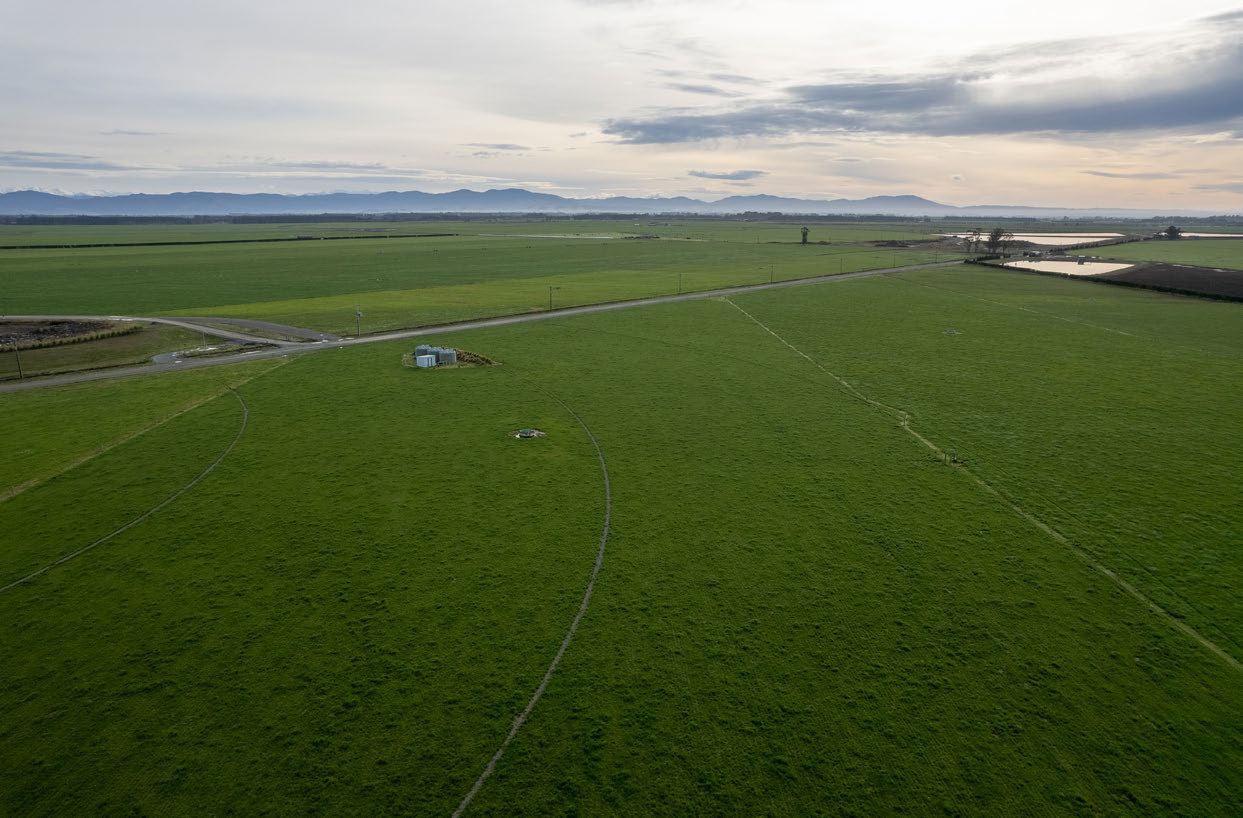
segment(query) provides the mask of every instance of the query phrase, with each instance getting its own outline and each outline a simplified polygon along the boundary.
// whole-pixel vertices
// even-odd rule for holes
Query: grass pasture
[[[1154,261],[1238,270],[1243,270],[1243,239],[1185,239],[1174,241],[1155,240],[1111,246],[1102,250],[1102,255],[1123,260],[1142,261]]]
[[[135,333],[85,342],[20,351],[21,371],[27,377],[115,366],[122,366],[144,363],[157,354],[184,349],[201,343],[201,334],[169,325],[148,324]],[[11,349],[0,349],[0,380],[16,379],[19,374],[17,357]]]
[[[274,361],[262,361],[225,368],[197,370],[175,373],[155,379],[129,378],[7,394],[0,398],[0,426],[6,430],[0,462],[0,498],[5,498],[30,481],[41,482],[221,394],[231,386],[236,387],[280,364]]]
[[[944,250],[889,248],[847,243],[826,245],[772,244],[769,237],[781,235],[794,242],[798,227],[705,222],[666,228],[696,240],[609,240],[529,238],[504,232],[567,236],[554,231],[595,232],[622,224],[538,223],[470,224],[476,234],[445,238],[191,246],[13,250],[0,254],[0,283],[5,289],[5,312],[13,314],[172,314],[267,319],[341,333],[353,333],[355,306],[363,308],[366,332],[547,308],[550,286],[554,303],[563,306],[656,295],[734,285],[910,264],[954,257]],[[851,225],[816,229],[847,241],[883,241],[920,236],[910,231]]]
[[[851,241],[928,239],[932,234],[930,223],[850,220],[846,222],[800,221],[796,218],[782,222],[646,217],[639,219],[564,219],[480,218],[469,220],[307,222],[255,224],[235,223],[190,224],[70,225],[22,225],[0,224],[0,247],[31,246],[63,247],[68,245],[161,242],[204,242],[293,239],[301,236],[367,238],[387,236],[453,233],[465,236],[492,235],[518,235],[607,236],[652,235],[670,239],[757,242],[800,240],[799,227],[809,224],[812,241]]]
[[[466,815],[1029,815],[1233,815],[1243,809],[1243,676],[1010,508],[1016,503],[1236,658],[1242,657],[1243,511],[1231,476],[1243,472],[1243,439],[1231,412],[1243,379],[1243,310],[1220,304],[978,268],[920,272],[446,335],[435,341],[485,353],[500,366],[428,372],[401,368],[402,344],[383,344],[297,357],[244,384],[246,370],[213,370],[5,396],[0,408],[34,454],[0,460],[11,484],[51,470],[141,421],[125,410],[151,397],[148,419],[231,378],[251,411],[246,433],[218,470],[171,507],[98,549],[2,595],[0,812],[27,815],[163,813],[450,814],[492,755],[546,669],[580,600],[601,530],[602,484],[596,453],[559,398],[587,421],[606,455],[612,487],[612,533],[591,606],[555,678]],[[239,406],[227,393],[0,504],[1,584],[158,500],[216,456],[238,428]],[[864,402],[832,376],[868,398],[908,412],[913,429],[962,457],[966,469],[941,463],[886,412]],[[113,428],[44,445],[96,413]],[[543,440],[513,441],[505,433],[526,425],[549,432]]]

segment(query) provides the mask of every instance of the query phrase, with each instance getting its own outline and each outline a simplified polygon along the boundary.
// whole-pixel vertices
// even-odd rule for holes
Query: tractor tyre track
[[[594,564],[579,607],[556,653],[535,690],[521,713],[515,717],[508,733],[477,779],[452,814],[452,818],[460,818],[491,775],[508,747],[513,741],[544,693],[562,659],[567,651],[588,608],[603,562],[610,528],[611,514],[611,485],[606,461],[601,447],[593,432],[580,415],[558,397],[537,386],[536,387],[567,411],[584,430],[596,452],[601,471],[604,493],[604,514],[601,534]]]
[[[909,413],[866,396],[848,382],[790,343],[754,316],[728,298],[724,300],[765,331],[835,381],[855,398],[897,419],[900,427],[935,455],[966,475],[982,490],[1003,503],[1017,515],[1068,550],[1088,567],[1111,582],[1118,588],[1168,624],[1208,650],[1236,671],[1243,672],[1243,664],[1231,654],[1168,611],[1083,548],[1021,506],[1018,502],[973,472],[965,465],[955,462],[932,441],[912,428]]]
[[[107,542],[143,522],[176,500],[212,473],[229,454],[240,440],[247,427],[249,415],[248,405],[237,391],[229,387],[242,409],[241,421],[236,435],[220,455],[198,475],[155,506],[116,529],[91,543],[63,556],[44,567],[26,576],[0,587],[0,593],[6,592],[13,588],[26,583],[46,573],[57,566],[65,563]]]

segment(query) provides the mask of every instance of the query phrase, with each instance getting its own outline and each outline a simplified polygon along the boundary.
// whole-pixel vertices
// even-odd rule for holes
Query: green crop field
[[[1102,249],[1101,255],[1124,260],[1165,262],[1169,263],[1243,270],[1243,238],[1237,239],[1189,239],[1174,241],[1150,241],[1112,246]]]
[[[1236,815],[1243,811],[1243,505],[1237,501],[1243,441],[1235,410],[1243,379],[1243,310],[1238,306],[974,267],[923,271],[438,336],[436,341],[491,356],[500,366],[420,372],[400,366],[407,344],[378,344],[233,367],[0,396],[0,478],[25,490],[0,495],[0,587],[90,544],[165,501],[227,450],[217,469],[148,519],[31,581],[1,591],[0,813],[27,816],[82,814],[451,814],[481,774],[543,678],[583,598],[607,513],[602,465],[575,412],[599,441],[610,483],[610,537],[588,611],[543,695],[465,815]],[[563,268],[535,249],[474,267],[480,282],[606,273],[667,249],[660,243],[563,250]],[[228,278],[212,303],[266,303],[297,286],[293,261],[260,286]],[[324,266],[314,298],[342,297],[358,280]],[[526,246],[509,239],[458,247],[463,257]],[[514,441],[507,433],[531,425],[548,437]],[[97,296],[119,301],[140,291],[126,285]],[[714,254],[713,242],[668,244]],[[739,273],[759,263],[737,249]]]
[[[0,247],[41,246],[55,247],[86,244],[117,244],[159,242],[207,242],[285,239],[292,239],[303,236],[326,237],[366,237],[411,234],[457,232],[452,228],[442,228],[438,222],[389,222],[296,223],[280,224],[272,223],[144,224],[46,225],[0,224]]]
[[[893,221],[869,222],[855,218],[844,222],[827,222],[815,216],[800,222],[796,216],[784,222],[703,219],[684,219],[665,217],[633,219],[566,219],[480,218],[473,220],[310,222],[279,224],[213,223],[209,224],[29,225],[0,224],[0,247],[23,246],[59,246],[96,243],[197,242],[290,239],[304,236],[373,238],[391,235],[454,233],[466,236],[485,235],[533,235],[600,236],[653,235],[663,238],[754,242],[759,241],[798,241],[800,226],[807,223],[812,230],[811,241],[849,241],[923,239],[940,230],[931,223]]]
[[[548,308],[550,294],[554,306],[567,306],[761,282],[945,260],[956,255],[947,249],[884,247],[853,243],[823,245],[773,244],[755,237],[776,235],[773,225],[707,223],[697,229],[706,236],[697,240],[549,239],[500,234],[356,242],[350,241],[188,246],[17,250],[0,253],[1,311],[10,314],[169,314],[263,319],[343,333],[353,333],[355,307],[362,308],[367,332]],[[508,223],[505,230],[605,230],[609,225]],[[840,229],[843,236],[889,241],[898,232],[872,232],[853,226]],[[797,226],[780,228],[788,240],[797,240]]]

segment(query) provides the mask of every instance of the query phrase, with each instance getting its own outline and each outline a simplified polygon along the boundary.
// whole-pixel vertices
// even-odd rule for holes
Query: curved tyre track
[[[568,649],[587,610],[603,561],[610,527],[611,513],[611,485],[606,461],[601,448],[591,429],[579,415],[561,399],[540,389],[569,413],[580,425],[592,443],[599,461],[603,482],[605,506],[601,536],[593,568],[577,611],[555,655],[524,709],[514,720],[508,733],[480,775],[452,814],[452,818],[460,818],[487,780],[542,696],[559,664]]]
[[[248,406],[238,392],[230,387],[242,410],[241,421],[236,435],[220,455],[198,475],[157,505],[120,527],[89,544],[20,579],[12,582],[0,588],[0,594],[36,578],[57,566],[67,562],[99,546],[138,525],[170,504],[195,486],[211,473],[229,454],[241,438],[247,426],[249,414]]]

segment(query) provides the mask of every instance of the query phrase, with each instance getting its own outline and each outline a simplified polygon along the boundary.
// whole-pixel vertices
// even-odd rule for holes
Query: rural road
[[[948,261],[821,276],[565,308],[546,311],[471,320],[350,338],[339,338],[318,331],[256,321],[252,322],[225,318],[194,319],[122,316],[11,315],[0,318],[12,320],[140,320],[164,323],[245,343],[265,344],[268,348],[221,356],[182,359],[172,362],[95,370],[0,384],[0,394],[51,386],[230,364],[359,345],[432,336],[461,331],[487,328],[654,305],[715,298],[761,291],[882,276],[890,273],[960,265],[962,260]],[[294,337],[326,336],[330,339],[302,342],[280,341],[195,323],[206,319],[272,330]]]
[[[340,336],[316,330],[290,326],[262,320],[250,319],[199,317],[186,317],[179,319],[184,323],[209,327],[221,323],[275,333],[295,338],[300,338],[306,341],[334,341],[341,340]]]

